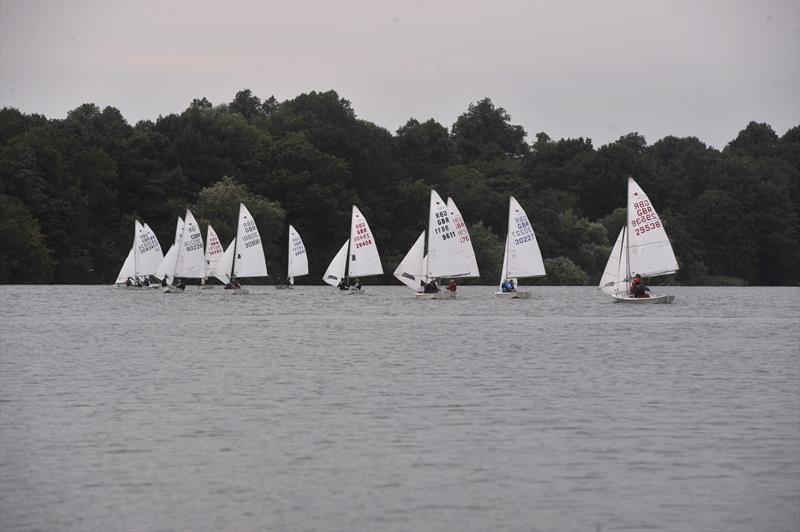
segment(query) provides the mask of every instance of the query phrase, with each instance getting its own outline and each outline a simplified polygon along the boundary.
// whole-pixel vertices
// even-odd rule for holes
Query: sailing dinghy
[[[268,276],[265,256],[259,231],[251,214],[244,204],[240,202],[236,238],[228,247],[212,273],[216,277],[225,283],[225,293],[233,295],[247,294],[248,290],[239,286],[238,279],[242,278],[263,277]]]
[[[183,229],[176,247],[175,260],[171,274],[167,274],[168,284],[162,288],[164,293],[180,293],[184,291],[185,287],[182,279],[201,279],[205,277],[204,249],[201,231],[191,211],[187,209]]]
[[[436,279],[446,278],[477,277],[479,273],[477,263],[466,224],[454,201],[449,197],[446,203],[435,190],[431,190],[428,225],[427,231],[423,231],[394,272],[394,276],[404,284],[415,291],[415,299],[450,299],[455,297],[455,291],[441,290],[437,285],[434,291],[426,290],[426,286],[432,286]]]
[[[141,281],[146,281],[155,273],[158,266],[163,259],[162,250],[157,238],[152,230],[145,222],[144,226],[136,219],[134,234],[134,242],[115,282],[116,286],[127,287],[136,287],[147,286],[147,282],[143,285]],[[129,278],[133,284],[127,285]],[[154,282],[153,287],[159,287]]]
[[[616,240],[598,287],[606,293],[612,296],[614,302],[645,304],[672,303],[675,295],[660,295],[644,294],[637,297],[631,293],[634,273],[646,278],[674,274],[679,268],[671,244],[661,221],[648,197],[634,180],[628,177],[627,219]]]
[[[179,216],[177,220],[174,242],[163,257],[156,270],[155,275],[162,283],[173,273],[176,259],[177,259],[178,244],[184,228],[184,220]]]
[[[522,278],[539,277],[546,275],[544,264],[534,231],[526,213],[517,200],[511,195],[509,202],[508,228],[499,288],[495,293],[497,298],[520,299],[526,299],[530,298],[530,293],[521,289],[518,284],[518,279]]]
[[[287,271],[287,277],[286,284],[276,284],[275,287],[279,289],[292,289],[294,284],[295,277],[303,276],[308,274],[308,259],[303,241],[295,228],[289,224],[288,252]]]
[[[352,206],[350,238],[344,243],[329,265],[323,276],[323,281],[330,285],[340,287],[340,294],[353,295],[363,293],[358,278],[383,274],[382,266],[375,240],[366,219],[357,207]],[[357,283],[351,286],[353,280]]]
[[[207,232],[205,256],[205,266],[204,264],[205,274],[200,287],[204,289],[212,288],[214,285],[208,283],[209,278],[213,276],[213,272],[217,264],[224,254],[224,249],[218,236],[213,227],[209,224],[207,228]]]

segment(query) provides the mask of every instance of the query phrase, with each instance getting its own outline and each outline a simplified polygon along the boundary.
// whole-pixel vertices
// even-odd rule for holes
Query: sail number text
[[[513,219],[513,222],[516,226],[516,230],[511,230],[511,235],[514,239],[514,244],[517,245],[534,240],[533,239],[533,230],[527,216],[520,216]]]
[[[661,224],[658,216],[650,204],[649,200],[641,200],[633,204],[637,218],[633,218],[631,221],[631,225],[635,232],[635,236],[643,235],[647,232],[661,228]]]
[[[260,244],[260,238],[255,223],[251,220],[247,220],[241,226],[245,234],[242,238],[242,242],[245,248],[249,248],[256,245]]]
[[[368,246],[374,243],[365,222],[359,222],[353,227],[355,228],[353,242],[356,248],[356,249]]]

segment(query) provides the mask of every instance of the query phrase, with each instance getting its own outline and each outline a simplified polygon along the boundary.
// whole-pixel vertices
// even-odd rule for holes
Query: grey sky
[[[720,149],[752,120],[770,123],[779,135],[800,123],[800,1],[720,2],[371,2],[58,2],[1,0],[0,5],[0,104],[58,119],[82,103],[117,107],[130,123],[184,110],[193,98],[206,97],[215,104],[230,102],[237,91],[247,88],[262,99],[273,95],[280,101],[308,91],[333,89],[350,101],[359,117],[395,131],[409,119],[434,119],[448,127],[473,102],[487,96],[510,113],[513,123],[523,125],[531,141],[540,130],[554,138],[590,136],[597,147],[631,131],[641,132],[651,144],[665,135],[694,136]]]

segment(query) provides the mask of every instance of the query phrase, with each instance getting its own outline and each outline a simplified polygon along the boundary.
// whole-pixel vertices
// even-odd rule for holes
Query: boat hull
[[[453,299],[457,296],[455,292],[447,291],[446,290],[433,293],[423,293],[419,292],[415,293],[415,299],[426,300],[430,300],[437,299],[441,300],[446,299]]]
[[[673,302],[676,297],[673,295],[664,295],[652,296],[644,298],[636,298],[616,295],[612,295],[613,301],[617,303],[640,304],[668,304]]]
[[[494,294],[496,298],[505,299],[530,299],[530,293],[525,291],[505,292],[500,291],[496,291]]]

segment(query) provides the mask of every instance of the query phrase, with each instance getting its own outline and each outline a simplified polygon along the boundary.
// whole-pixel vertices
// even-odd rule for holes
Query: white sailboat
[[[511,196],[509,202],[508,230],[506,239],[500,285],[494,295],[499,298],[520,299],[529,299],[530,293],[521,289],[518,284],[518,278],[540,277],[546,275],[544,264],[535,234],[526,212],[515,198]]]
[[[168,283],[163,289],[163,293],[179,293],[184,291],[183,279],[201,279],[205,276],[204,249],[201,231],[191,211],[187,209],[185,216],[185,223],[176,247],[175,261],[173,271],[168,276]]]
[[[226,284],[225,293],[234,294],[247,294],[247,290],[239,287],[237,279],[255,277],[264,277],[268,276],[265,256],[260,235],[252,216],[244,204],[240,203],[236,237],[225,251],[212,273],[216,277]]]
[[[152,230],[145,222],[144,226],[136,219],[134,233],[134,242],[115,282],[118,286],[127,286],[129,278],[132,286],[142,285],[142,281],[149,285],[149,277],[155,273],[159,263],[163,260],[162,250],[157,238]]]
[[[350,238],[344,243],[331,262],[323,276],[323,281],[332,286],[338,286],[342,294],[359,294],[363,292],[358,284],[351,286],[351,280],[355,279],[357,284],[360,277],[364,277],[383,274],[379,253],[372,233],[366,219],[357,207],[352,206]]]
[[[600,281],[599,288],[612,297],[614,302],[643,304],[670,303],[674,301],[674,295],[662,295],[642,294],[637,298],[632,292],[632,284],[634,273],[646,278],[677,273],[679,267],[662,222],[649,199],[636,182],[629,176],[628,186],[627,219],[617,238]]]
[[[423,231],[394,272],[395,277],[407,286],[415,291],[415,297],[419,299],[447,299],[455,297],[455,291],[437,289],[433,292],[426,292],[425,287],[430,282],[444,277],[449,278],[475,277],[479,275],[477,263],[467,227],[459,210],[451,197],[445,203],[435,190],[431,190],[428,226],[427,232]]]
[[[293,288],[295,277],[303,276],[308,274],[308,259],[305,246],[297,230],[291,225],[289,225],[288,250],[287,273],[287,280],[286,284],[276,284],[276,288]]]
[[[208,284],[209,277],[213,276],[213,272],[217,264],[224,254],[224,249],[217,234],[211,225],[209,224],[207,228],[207,233],[205,255],[205,273],[201,288],[212,288],[214,285]]]
[[[163,281],[174,272],[175,262],[177,259],[178,244],[182,234],[184,226],[184,220],[179,216],[177,220],[174,242],[162,259],[156,269],[155,275],[158,279]]]

